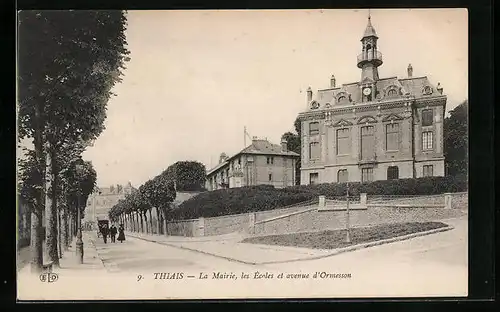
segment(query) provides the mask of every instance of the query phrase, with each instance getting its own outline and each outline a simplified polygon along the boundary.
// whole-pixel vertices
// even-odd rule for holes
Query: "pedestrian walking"
[[[124,227],[121,223],[118,229],[118,239],[122,244],[125,239],[124,231]]]
[[[104,243],[107,244],[107,237],[109,233],[108,225],[104,224],[101,229],[101,235],[102,233]]]
[[[114,224],[113,224],[110,229],[110,235],[111,241],[112,243],[116,243],[116,242],[115,238],[117,233],[117,229]]]

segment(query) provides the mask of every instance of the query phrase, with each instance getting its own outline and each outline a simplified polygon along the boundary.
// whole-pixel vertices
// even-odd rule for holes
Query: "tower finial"
[[[371,20],[371,11],[372,10],[368,9],[368,20]]]

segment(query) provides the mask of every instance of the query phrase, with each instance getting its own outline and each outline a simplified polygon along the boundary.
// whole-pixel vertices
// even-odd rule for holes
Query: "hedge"
[[[175,210],[171,212],[172,219],[192,219],[202,217],[212,217],[276,209],[291,205],[316,199],[321,195],[331,198],[337,198],[345,196],[347,187],[346,183],[326,183],[313,185],[303,185],[277,189],[270,185],[264,185],[217,190],[198,194],[184,202]],[[366,193],[370,195],[431,195],[449,192],[461,192],[467,190],[467,178],[463,176],[455,177],[450,176],[446,177],[431,177],[412,179],[384,180],[366,183],[354,182],[349,182],[349,191],[351,196],[357,196],[361,193]]]

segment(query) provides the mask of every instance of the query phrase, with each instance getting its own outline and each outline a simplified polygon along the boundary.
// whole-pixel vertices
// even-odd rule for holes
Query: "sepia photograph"
[[[468,88],[468,11],[464,9],[384,9],[246,10],[22,10],[17,13],[17,301],[232,299],[467,297],[469,291],[468,230]]]

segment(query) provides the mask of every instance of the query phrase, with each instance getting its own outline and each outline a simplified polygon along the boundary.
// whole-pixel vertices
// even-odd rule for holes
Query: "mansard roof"
[[[379,79],[375,82],[377,93],[374,98],[384,99],[384,90],[394,86],[402,93],[395,97],[395,99],[400,98],[406,95],[410,95],[416,99],[432,96],[440,95],[434,85],[429,80],[427,76],[417,77],[403,78],[391,77]],[[360,82],[354,82],[352,83],[344,84],[339,87],[318,90],[316,97],[313,101],[319,104],[317,109],[323,109],[328,108],[327,104],[331,107],[348,104],[353,105],[362,101],[361,84]],[[336,99],[340,94],[343,93],[350,98],[350,102],[342,103],[337,103]],[[425,90],[427,86],[429,90]],[[310,106],[307,110],[311,110]]]

